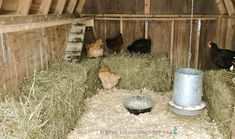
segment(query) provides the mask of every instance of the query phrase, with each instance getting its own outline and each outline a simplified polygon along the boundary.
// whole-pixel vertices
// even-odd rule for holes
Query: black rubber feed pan
[[[128,111],[133,114],[138,115],[142,113],[150,112],[151,111],[153,106],[154,106],[154,101],[151,99],[146,97],[138,96],[134,96],[127,98],[123,103],[123,104]]]

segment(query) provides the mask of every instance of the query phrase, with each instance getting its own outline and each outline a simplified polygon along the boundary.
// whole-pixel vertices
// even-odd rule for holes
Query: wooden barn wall
[[[47,68],[50,63],[61,60],[64,51],[67,35],[68,25],[57,26],[33,30],[3,34],[1,41],[4,40],[1,42],[0,55],[0,97],[5,96],[7,92],[12,92],[16,90],[18,85],[22,82],[24,77],[28,77],[34,73],[34,69],[37,73],[38,72],[43,69]]]
[[[95,14],[100,13],[143,13],[144,9],[144,0],[86,0],[86,2],[83,9],[83,13]]]
[[[143,14],[144,12],[144,0],[86,0],[86,2],[83,9],[83,13],[88,14],[123,14],[121,13],[130,14]],[[191,12],[191,0],[151,0],[150,13],[151,14],[173,14],[175,15],[180,14],[190,14]],[[219,14],[218,8],[216,3],[215,0],[195,0],[194,3],[194,13],[197,14]]]
[[[178,20],[173,21],[171,20],[167,21],[149,21],[148,36],[152,42],[152,51],[151,49],[152,54],[166,54],[169,58],[172,54],[171,62],[174,69],[182,67],[187,67],[188,62],[190,30],[190,21]],[[214,65],[211,62],[209,58],[209,49],[207,48],[207,44],[209,41],[213,41],[217,42],[216,38],[217,26],[217,20],[201,21],[201,29],[202,30],[198,31],[198,20],[194,20],[193,25],[192,37],[191,58],[190,66],[195,68],[204,69],[213,68]],[[131,43],[137,39],[144,38],[144,21],[124,20],[123,23],[123,28],[124,48],[128,47]],[[97,37],[102,39],[104,42],[108,38],[112,38],[116,36],[120,33],[120,20],[95,20],[95,30]]]

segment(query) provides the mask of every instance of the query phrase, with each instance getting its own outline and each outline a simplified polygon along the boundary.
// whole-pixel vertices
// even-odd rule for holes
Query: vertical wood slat
[[[52,0],[42,0],[41,3],[38,13],[38,14],[47,15],[49,13],[50,7],[52,3]]]
[[[87,1],[85,0],[79,0],[78,5],[76,9],[76,12],[79,14],[81,14],[85,3]]]
[[[55,12],[53,13],[58,14],[62,14],[66,3],[66,0],[58,0],[55,10]]]
[[[148,28],[149,24],[149,23],[146,19],[145,24],[145,39],[148,39],[148,30],[149,26]]]
[[[145,3],[144,10],[144,14],[150,14],[150,9],[151,5],[150,7],[151,0],[145,0],[144,3],[145,1],[144,5]]]
[[[200,43],[201,29],[201,19],[198,19],[198,23],[196,37],[196,41],[195,52],[194,65],[193,64],[194,68],[198,68],[199,60],[199,53]]]
[[[231,15],[235,14],[235,6],[232,1],[233,0],[224,0],[224,1],[228,14]]]
[[[28,15],[32,2],[32,0],[20,0],[18,5],[17,12],[18,15]],[[1,1],[0,4],[1,6]]]
[[[224,15],[228,13],[225,6],[224,1],[225,0],[216,0],[216,1],[220,14]]]
[[[75,8],[78,0],[70,0],[67,8],[66,7],[66,12],[71,13],[69,14],[73,14]]]
[[[4,0],[0,0],[0,9],[2,7],[3,1]]]
[[[124,19],[120,18],[120,33],[123,34],[123,20]]]
[[[172,20],[171,23],[171,37],[170,50],[170,65],[173,66],[173,53],[174,39],[174,20]]]

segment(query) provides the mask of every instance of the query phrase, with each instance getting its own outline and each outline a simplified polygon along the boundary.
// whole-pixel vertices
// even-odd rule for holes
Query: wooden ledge
[[[46,21],[42,21],[29,23],[17,24],[4,25],[0,25],[0,33],[5,33],[21,31],[36,29],[48,27],[61,25],[77,23],[82,24],[86,24],[88,26],[94,26],[94,19],[90,18],[69,18],[67,19],[57,19]]]

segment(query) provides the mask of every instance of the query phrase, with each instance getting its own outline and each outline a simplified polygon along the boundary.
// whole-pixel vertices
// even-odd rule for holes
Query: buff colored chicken
[[[87,57],[98,57],[103,56],[104,53],[102,40],[100,39],[96,40],[94,43],[88,44],[86,48],[87,48]]]
[[[106,89],[110,89],[117,85],[119,80],[121,77],[118,75],[110,73],[108,68],[107,66],[103,66],[100,70],[98,74],[99,77],[102,83],[103,88]]]

